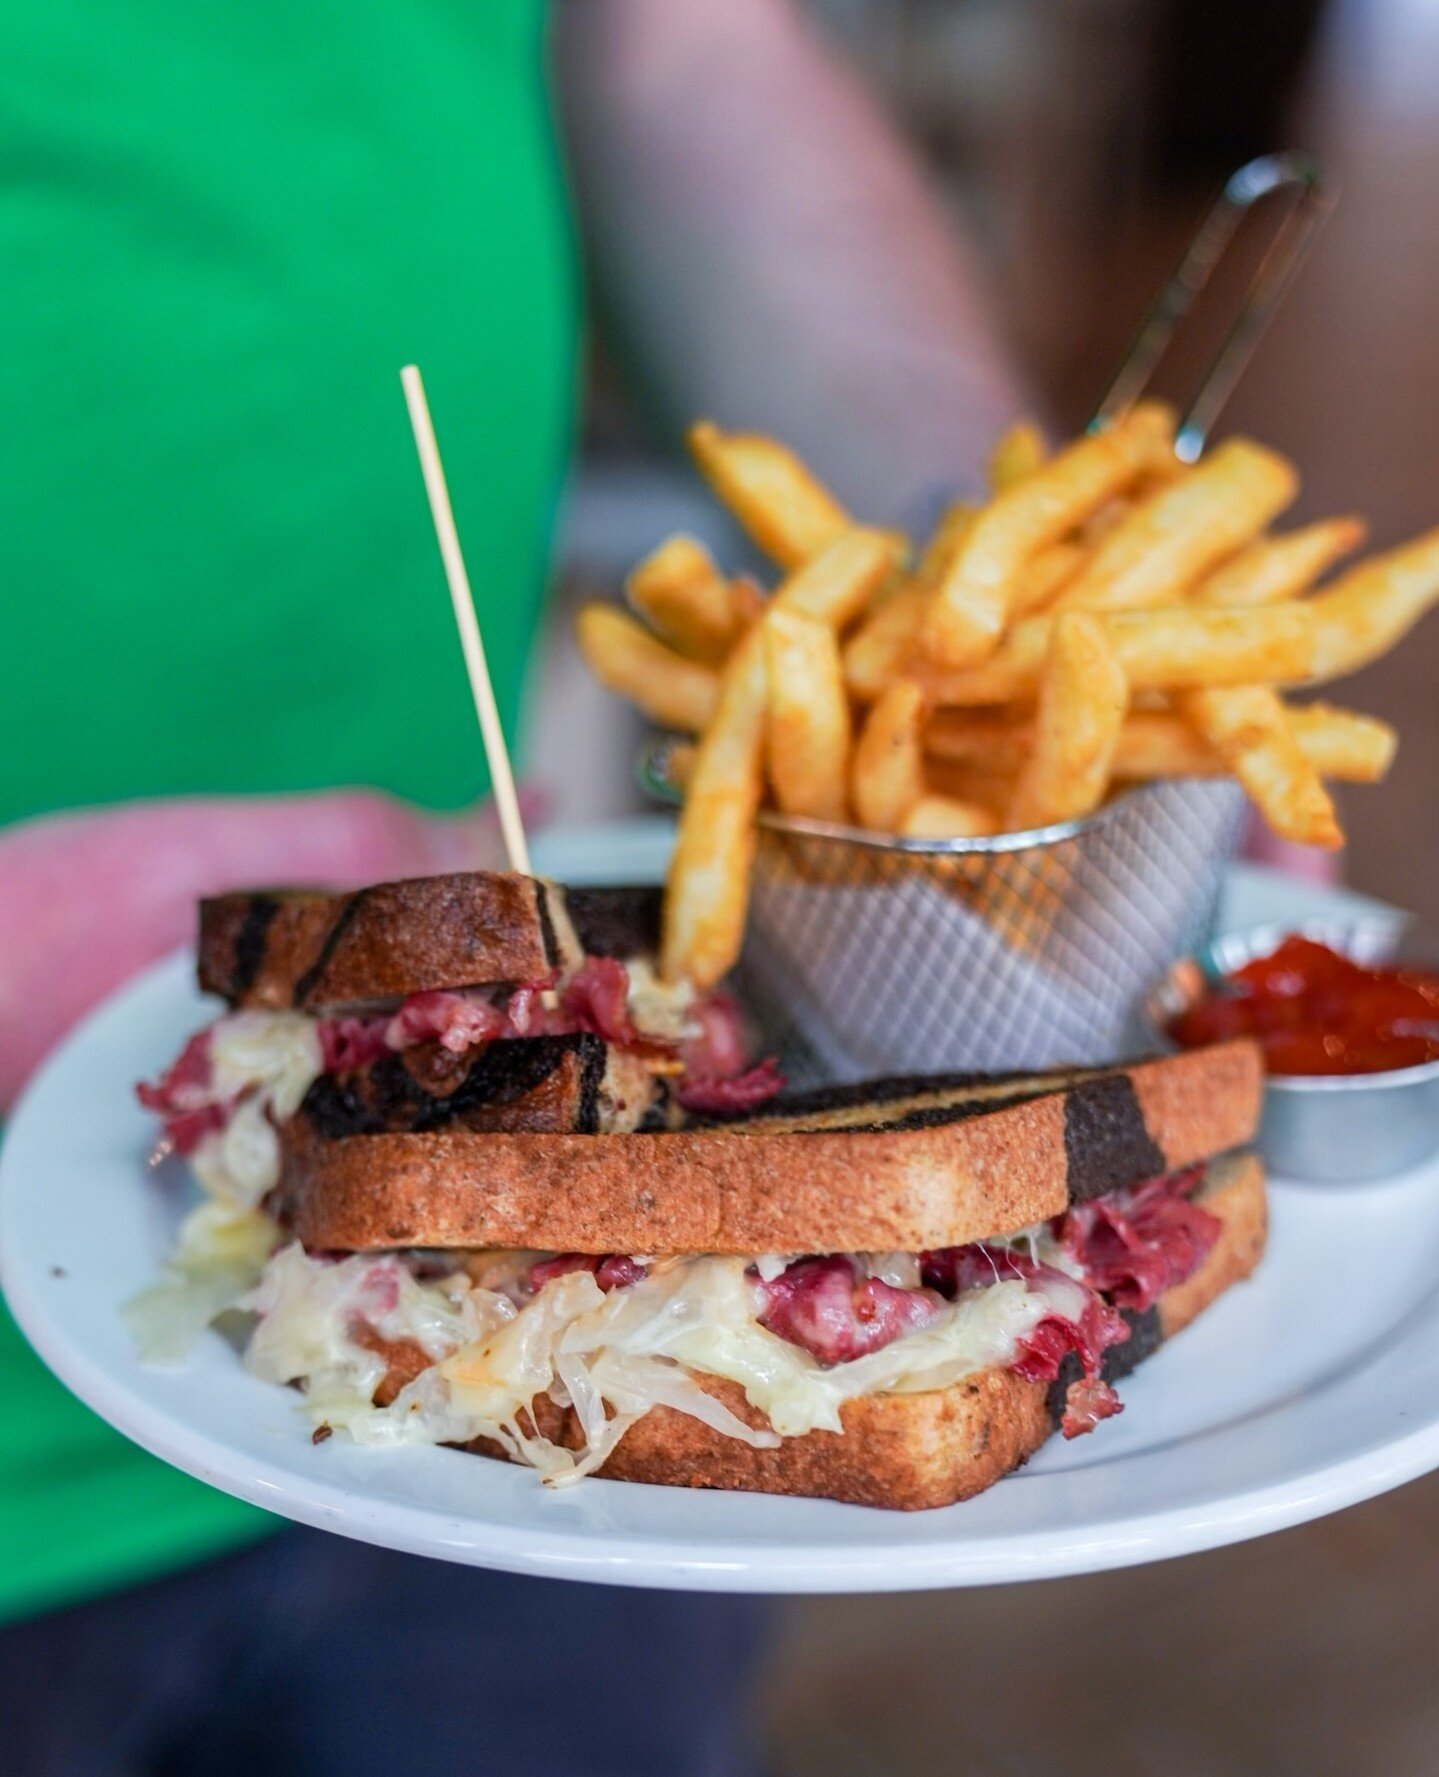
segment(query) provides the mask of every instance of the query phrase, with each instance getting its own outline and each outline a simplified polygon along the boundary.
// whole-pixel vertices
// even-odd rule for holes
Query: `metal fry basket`
[[[1210,937],[1225,866],[1234,851],[1245,807],[1242,792],[1225,780],[1181,780],[1139,786],[1085,820],[1029,834],[988,840],[911,843],[814,823],[761,823],[747,939],[740,967],[740,988],[796,1083],[898,1072],[1040,1067],[1111,1059],[1122,1050],[1134,1006],[1175,958]]]
[[[739,967],[739,991],[794,1084],[853,1079],[894,1072],[1007,1069],[1110,1060],[1123,1050],[1135,1006],[1175,959],[1209,940],[1226,865],[1236,846],[1246,806],[1242,791],[1225,779],[1182,779],[1136,786],[1085,819],[1029,833],[982,839],[914,841],[761,811],[746,943]],[[641,760],[642,783],[658,798],[676,800],[667,742],[659,742]]]

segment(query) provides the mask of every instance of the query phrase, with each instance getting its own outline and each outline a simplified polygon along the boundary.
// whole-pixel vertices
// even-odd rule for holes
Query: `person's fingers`
[[[40,818],[0,833],[0,1106],[8,1104],[37,1061],[83,1011],[142,967],[192,936],[196,898],[228,889],[293,884],[345,887],[401,876],[503,866],[498,829],[491,809],[452,818],[428,815],[378,793],[348,792],[285,798],[216,798],[140,803]]]

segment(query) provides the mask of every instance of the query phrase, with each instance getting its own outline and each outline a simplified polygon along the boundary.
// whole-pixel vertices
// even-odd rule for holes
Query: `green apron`
[[[371,784],[437,807],[460,806],[484,789],[477,737],[396,372],[410,359],[423,366],[507,724],[513,732],[522,672],[541,606],[552,512],[570,441],[577,305],[574,259],[545,94],[541,0],[298,0],[289,6],[202,7],[185,0],[15,0],[0,16],[0,466],[0,820],[127,797]],[[261,1533],[274,1522],[152,1460],[105,1428],[44,1372],[0,1311],[0,1619],[154,1574]]]

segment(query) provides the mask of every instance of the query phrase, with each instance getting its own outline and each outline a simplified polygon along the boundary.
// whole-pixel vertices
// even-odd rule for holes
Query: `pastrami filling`
[[[617,1049],[681,1065],[674,1090],[684,1108],[711,1117],[743,1115],[771,1099],[785,1084],[773,1058],[750,1067],[745,1051],[738,1006],[726,995],[714,992],[697,1000],[687,1016],[694,1033],[678,1042],[652,1036],[637,1028],[629,1006],[629,974],[624,964],[612,958],[590,957],[561,984],[558,975],[500,992],[484,989],[426,991],[409,996],[393,1011],[336,1015],[315,1020],[322,1076],[363,1069],[386,1057],[431,1042],[458,1056],[502,1039],[593,1033]],[[138,1102],[161,1118],[169,1151],[187,1157],[210,1135],[222,1133],[247,1090],[221,1099],[214,1088],[213,1027],[194,1034],[173,1064],[158,1080],[137,1085]]]

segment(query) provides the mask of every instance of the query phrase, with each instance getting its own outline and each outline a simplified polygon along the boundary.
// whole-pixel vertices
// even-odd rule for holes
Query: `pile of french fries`
[[[1315,591],[1316,581],[1365,539],[1363,521],[1344,516],[1277,533],[1269,528],[1298,493],[1295,468],[1276,452],[1235,437],[1188,466],[1175,457],[1173,414],[1144,402],[1123,418],[1050,454],[1035,426],[1016,425],[993,451],[986,500],[952,505],[924,544],[856,521],[793,453],[772,439],[695,425],[689,445],[712,489],[783,575],[772,594],[724,572],[692,538],[671,537],[635,569],[626,588],[630,610],[593,603],[578,616],[579,644],[594,674],[664,728],[697,738],[674,755],[686,798],[666,903],[664,974],[712,985],[739,956],[758,813],[767,795],[781,813],[916,839],[970,838],[1035,830],[1088,815],[1114,792],[1156,778],[1233,774],[1280,836],[1332,848],[1343,839],[1325,779],[1376,782],[1389,769],[1397,737],[1384,722],[1320,703],[1289,704],[1281,689],[1324,685],[1385,653],[1439,597],[1439,529],[1357,566]]]

